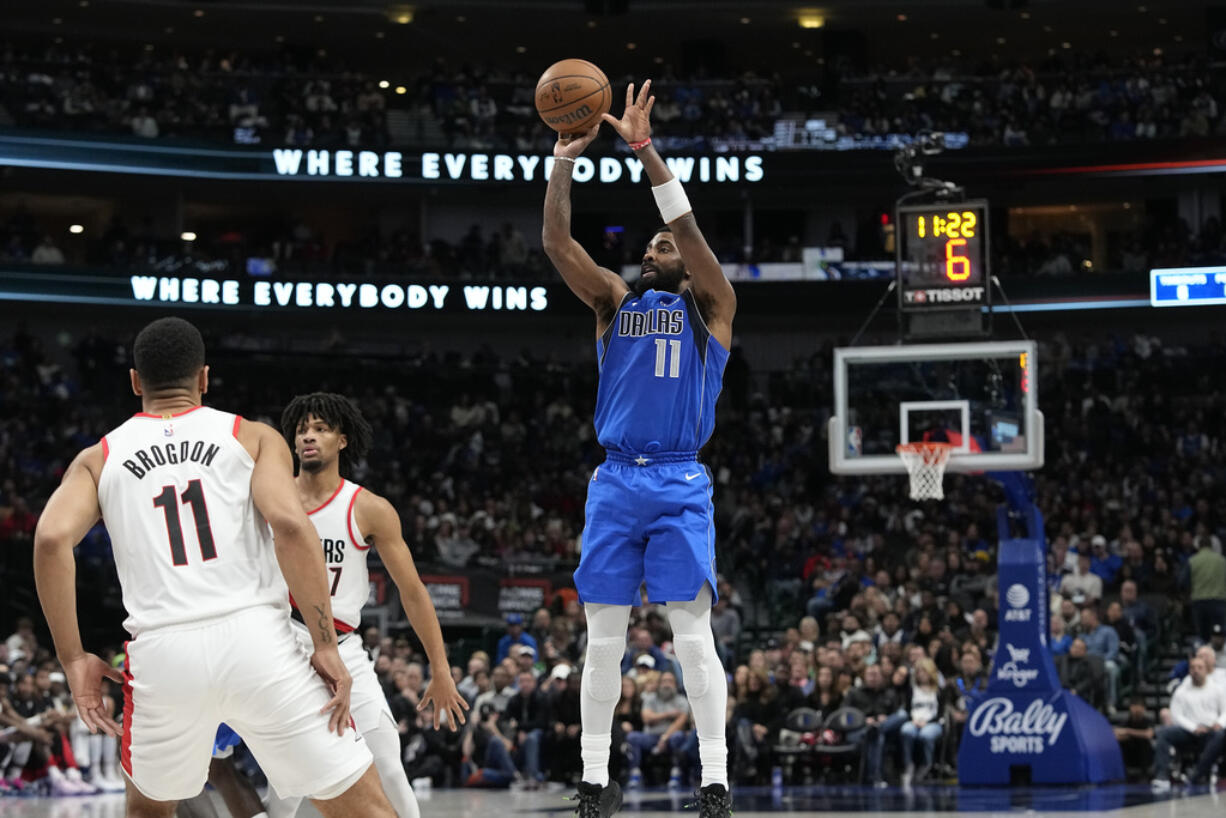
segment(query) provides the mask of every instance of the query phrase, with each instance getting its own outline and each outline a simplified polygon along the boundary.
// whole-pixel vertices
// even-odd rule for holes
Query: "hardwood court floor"
[[[1092,812],[1113,814],[1125,818],[1221,818],[1226,802],[1226,791],[1175,788],[1170,794],[1155,797],[1146,785],[1112,785],[1089,788],[962,789],[942,786],[875,790],[859,787],[790,787],[774,791],[768,788],[743,788],[735,791],[735,818],[760,818],[785,813],[832,817],[852,812],[869,816],[887,816],[907,812],[920,812],[931,818],[998,818],[1005,813],[1042,812],[1055,818]],[[569,792],[516,792],[481,790],[436,790],[418,793],[423,818],[517,818],[521,816],[568,816],[575,806],[562,798]],[[56,798],[0,798],[0,818],[123,818],[123,796]],[[650,818],[680,815],[693,798],[690,793],[651,790],[627,794],[622,814]],[[317,818],[318,813],[307,804],[299,813],[299,818]],[[695,816],[694,811],[684,810],[684,815]]]

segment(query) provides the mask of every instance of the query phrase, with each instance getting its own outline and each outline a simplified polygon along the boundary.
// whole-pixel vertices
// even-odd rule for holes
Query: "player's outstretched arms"
[[[586,304],[596,312],[598,321],[597,334],[602,334],[628,289],[628,285],[613,271],[600,267],[571,235],[571,208],[570,195],[574,162],[597,135],[600,123],[581,135],[560,134],[554,149],[555,162],[549,178],[545,201],[542,234],[543,249],[570,289]]]
[[[331,711],[330,728],[341,735],[349,724],[349,708],[352,679],[339,655],[335,633],[325,564],[317,533],[302,507],[294,484],[292,459],[287,444],[281,435],[265,424],[244,420],[238,435],[240,442],[253,454],[255,465],[251,480],[252,498],[273,532],[277,560],[290,592],[310,633],[314,649],[311,664],[332,690],[333,698],[323,709]]]
[[[715,338],[727,349],[731,343],[731,325],[736,309],[736,295],[719,262],[699,229],[684,189],[651,142],[650,112],[654,104],[654,96],[650,94],[651,82],[649,78],[636,95],[633,82],[627,87],[625,112],[620,120],[606,113],[602,116],[630,146],[641,162],[653,189],[662,220],[669,225],[686,268],[692,277],[692,291],[702,309],[705,321]]]

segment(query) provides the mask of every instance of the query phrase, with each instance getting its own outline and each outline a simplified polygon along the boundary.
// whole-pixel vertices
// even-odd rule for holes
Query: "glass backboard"
[[[831,471],[838,474],[906,473],[905,468],[895,449],[899,444],[926,441],[945,442],[953,445],[947,471],[1003,471],[1039,469],[1043,463],[1043,418],[1038,408],[1036,343],[1030,341],[980,342],[839,348],[834,351],[834,413],[829,426],[829,459]]]

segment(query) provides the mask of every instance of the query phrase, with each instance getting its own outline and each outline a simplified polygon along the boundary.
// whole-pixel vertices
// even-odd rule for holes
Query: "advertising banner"
[[[1033,540],[1001,540],[999,551],[999,638],[986,693],[973,703],[959,749],[958,770],[960,784],[1009,785],[1022,769],[1028,769],[1029,782],[1040,784],[1096,783],[1124,778],[1124,770],[1119,745],[1106,718],[1089,704],[1063,689],[1047,642],[1048,605],[1045,563],[1041,542]]]

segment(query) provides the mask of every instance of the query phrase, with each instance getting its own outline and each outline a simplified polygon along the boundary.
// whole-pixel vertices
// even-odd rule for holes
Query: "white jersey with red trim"
[[[254,505],[250,484],[255,461],[236,438],[243,418],[207,407],[199,407],[174,415],[137,414],[102,439],[104,462],[97,488],[103,520],[109,532],[127,615],[125,627],[134,638],[142,631],[214,618],[259,605],[285,606],[287,588],[277,563],[269,526]]]
[[[333,495],[319,507],[307,514],[315,526],[323,548],[331,595],[331,602],[336,629],[343,633],[351,632],[361,624],[361,611],[368,599],[370,591],[367,557],[369,548],[358,528],[355,515],[356,499],[364,488],[343,478]]]

